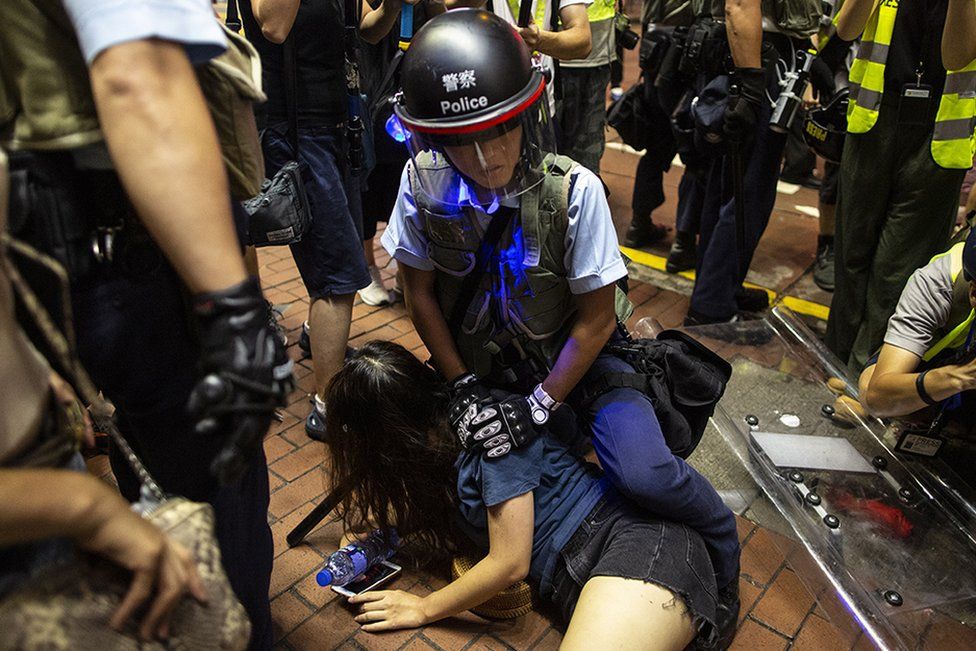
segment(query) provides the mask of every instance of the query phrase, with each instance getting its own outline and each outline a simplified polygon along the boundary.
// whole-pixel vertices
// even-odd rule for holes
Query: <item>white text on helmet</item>
[[[443,100],[439,103],[443,114],[452,113],[457,113],[474,109],[487,107],[488,99],[485,95],[476,98],[462,97],[455,101]]]

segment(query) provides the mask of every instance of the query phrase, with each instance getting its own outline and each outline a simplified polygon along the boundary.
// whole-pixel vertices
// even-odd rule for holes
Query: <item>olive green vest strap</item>
[[[579,164],[565,156],[550,156],[544,163],[547,172],[540,183],[525,193],[521,201],[521,224],[526,247],[526,256],[524,263],[526,267],[535,267],[540,265],[542,255],[551,255],[551,259],[546,261],[560,269],[564,264],[564,252],[565,234],[568,227],[568,214],[569,194],[573,169]],[[561,234],[558,238],[549,237],[552,230]]]

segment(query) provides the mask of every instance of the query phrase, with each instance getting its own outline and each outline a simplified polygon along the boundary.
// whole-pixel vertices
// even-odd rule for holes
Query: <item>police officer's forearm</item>
[[[217,291],[244,281],[246,274],[232,221],[228,183],[213,122],[187,56],[180,45],[162,41],[133,41],[114,46],[100,54],[91,65],[91,79],[94,97],[108,149],[124,186],[141,220],[193,292]]]
[[[846,0],[838,13],[835,21],[837,30],[837,35],[844,40],[852,41],[860,37],[866,26],[867,22],[874,10],[878,0]]]
[[[762,28],[762,16],[760,0],[725,0],[726,31],[734,63],[738,68],[761,68]]]
[[[295,21],[300,4],[300,0],[250,0],[253,13],[262,31],[263,36],[271,42],[279,44],[285,41]]]
[[[431,355],[431,362],[446,380],[451,381],[468,372],[454,342],[437,298],[434,286],[435,272],[416,269],[401,263],[405,300],[408,313],[418,333]]]
[[[615,285],[609,286],[577,296],[577,313],[567,341],[563,346],[552,369],[543,382],[543,388],[555,401],[563,402],[592,365],[611,336],[616,326],[616,316],[614,309]]]
[[[957,70],[963,68],[976,58],[976,0],[949,0],[945,25],[942,38],[941,51],[944,66],[948,70]]]

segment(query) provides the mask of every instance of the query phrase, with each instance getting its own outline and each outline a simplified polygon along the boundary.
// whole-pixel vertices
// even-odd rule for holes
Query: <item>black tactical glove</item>
[[[480,403],[476,412],[469,410],[462,419],[464,434],[460,440],[465,449],[483,453],[490,458],[500,457],[510,452],[512,448],[522,447],[540,433],[532,419],[530,402],[526,396],[512,394],[500,400],[493,400]]]
[[[732,81],[733,85],[729,93],[727,106],[724,115],[724,132],[727,139],[733,143],[741,144],[749,141],[755,132],[759,111],[763,103],[767,101],[766,94],[766,77],[764,68],[736,68]]]
[[[489,391],[474,374],[467,373],[452,381],[449,387],[450,402],[448,414],[450,423],[453,431],[462,445],[468,434],[465,425],[465,419],[470,420],[477,413],[479,404],[490,400],[491,396]]]
[[[823,58],[818,55],[812,61],[810,71],[810,79],[814,98],[818,100],[821,104],[826,104],[833,96],[836,91],[836,86],[833,74],[830,68]]]
[[[191,392],[187,408],[196,419],[196,430],[199,434],[223,436],[223,445],[211,464],[211,470],[221,483],[232,482],[241,476],[255,453],[259,451],[276,408],[286,405],[286,397],[293,387],[292,363],[268,321],[266,305],[257,279],[251,278],[239,284],[218,292],[199,294],[193,298],[193,310],[197,318],[200,332],[202,377]]]

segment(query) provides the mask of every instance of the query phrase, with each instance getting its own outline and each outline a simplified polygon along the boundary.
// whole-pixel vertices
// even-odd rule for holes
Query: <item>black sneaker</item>
[[[266,300],[266,304],[268,313],[268,322],[281,342],[283,347],[288,345],[288,339],[283,327],[280,325],[280,321],[283,316],[282,310]]]
[[[765,290],[757,288],[751,288],[741,287],[736,293],[735,298],[737,307],[740,311],[757,313],[766,310],[769,306],[769,295]]]
[[[305,421],[305,429],[306,433],[311,439],[322,442],[326,442],[327,438],[326,434],[325,419],[325,414],[321,413],[316,406],[313,398],[311,410]]]
[[[635,219],[631,223],[625,238],[625,245],[631,248],[640,248],[650,246],[666,237],[669,229],[662,225],[658,225],[651,222],[639,221]]]
[[[668,273],[678,273],[682,271],[690,270],[696,268],[697,256],[696,238],[695,233],[691,232],[677,231],[672,245],[667,258],[665,268]]]
[[[716,605],[715,640],[714,645],[708,648],[725,650],[730,646],[737,631],[738,618],[741,607],[739,593],[739,581],[737,573],[735,578],[726,586],[719,590],[718,600]]]
[[[833,292],[835,287],[835,256],[833,242],[824,242],[818,249],[816,260],[814,264],[813,279],[816,285],[821,289],[828,292]]]

